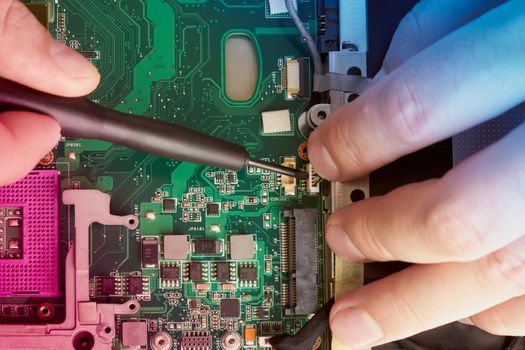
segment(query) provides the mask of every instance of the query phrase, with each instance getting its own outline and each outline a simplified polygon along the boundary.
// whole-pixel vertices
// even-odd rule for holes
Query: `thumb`
[[[53,40],[50,34],[21,2],[17,0],[1,0],[0,5],[0,76],[5,78],[42,91],[63,96],[78,96],[88,94],[97,86],[100,78],[97,69],[86,60],[82,55],[60,43]]]

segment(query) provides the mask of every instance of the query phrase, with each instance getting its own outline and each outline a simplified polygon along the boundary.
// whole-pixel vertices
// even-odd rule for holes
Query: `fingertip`
[[[27,112],[7,112],[0,114],[0,157],[3,161],[2,171],[0,173],[0,184],[7,184],[15,181],[22,177],[33,168],[44,155],[56,145],[60,137],[60,127],[53,119],[49,117]]]
[[[49,46],[49,54],[55,64],[72,82],[60,89],[61,95],[68,96],[74,96],[85,95],[91,92],[96,88],[100,81],[100,75],[96,67],[79,53],[61,43],[52,40]]]
[[[314,132],[310,138],[308,144],[308,153],[310,160],[316,171],[323,178],[328,180],[335,181],[339,178],[340,174],[339,170],[334,160],[323,141],[321,137],[319,132]]]
[[[347,260],[355,262],[362,262],[366,260],[366,258],[359,250],[351,240],[349,236],[343,228],[338,224],[332,223],[334,224],[328,224],[326,230],[326,241],[329,246],[335,254],[344,258]]]
[[[330,327],[333,333],[334,337],[353,348],[361,349],[370,347],[380,341],[384,336],[384,332],[371,315],[363,309],[355,306],[354,306],[344,308],[335,310],[330,318]]]

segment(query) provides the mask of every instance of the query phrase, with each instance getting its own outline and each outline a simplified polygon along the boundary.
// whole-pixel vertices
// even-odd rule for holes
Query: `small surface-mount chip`
[[[168,260],[182,260],[187,259],[188,254],[190,249],[190,247],[187,235],[165,235],[163,239],[163,250],[164,258]]]
[[[252,259],[255,252],[255,245],[254,236],[250,234],[243,234],[239,235],[230,235],[230,253],[231,259],[236,260],[243,260]]]
[[[255,266],[239,266],[238,271],[239,280],[242,281],[256,281],[257,279],[257,267]]]
[[[290,115],[290,111],[287,109],[283,109],[285,110],[267,111],[261,113],[262,120],[263,134],[270,134],[292,132],[292,127]]]
[[[230,268],[230,263],[226,262],[218,262],[215,264],[216,272],[216,279],[220,281],[227,281],[231,279]]]
[[[162,201],[162,207],[164,212],[175,212],[176,210],[176,206],[177,202],[175,198],[164,198]]]
[[[189,265],[189,279],[193,281],[198,280],[202,280],[203,278],[203,267],[202,263],[198,262],[191,262]]]
[[[142,241],[142,262],[144,267],[156,267],[158,263],[159,258],[159,254],[158,239],[155,237],[145,237]]]
[[[141,276],[133,276],[127,278],[127,294],[130,295],[140,295],[144,293],[144,278]]]
[[[107,296],[116,294],[116,280],[114,277],[108,276],[101,276],[96,279],[97,283],[96,290],[96,294],[98,295],[102,295]]]
[[[220,302],[220,313],[222,318],[240,318],[241,314],[240,305],[240,301],[241,300],[232,298],[230,299],[221,299]]]
[[[193,241],[193,253],[201,255],[216,255],[222,253],[222,245],[220,240],[214,239],[198,239]]]
[[[122,344],[128,347],[133,348],[139,348],[147,346],[147,326],[145,321],[123,321],[122,324]]]
[[[219,215],[220,205],[219,203],[208,203],[206,206],[206,212],[208,216],[215,216]]]
[[[161,278],[165,280],[169,280],[174,281],[179,279],[180,277],[180,270],[178,266],[161,266]]]

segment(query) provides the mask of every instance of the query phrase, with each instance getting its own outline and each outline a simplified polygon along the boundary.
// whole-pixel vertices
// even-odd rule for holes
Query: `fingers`
[[[525,240],[521,239],[511,247],[503,249],[477,261],[465,263],[456,263],[425,265],[414,265],[405,270],[368,285],[337,300],[331,312],[330,323],[333,334],[338,339],[356,348],[365,348],[407,337],[425,330],[431,329],[482,311],[525,293]]]
[[[331,180],[343,180],[358,177],[399,157],[454,134],[500,114],[525,99],[525,50],[521,50],[525,42],[525,1],[509,1],[439,41],[415,56],[395,71],[374,85],[358,99],[334,112],[310,137],[308,148],[311,161],[321,176]]]
[[[525,216],[522,211],[525,206],[525,135],[525,123],[503,139],[465,161],[453,169],[441,179],[423,182],[402,187],[382,197],[375,197],[353,204],[334,213],[328,220],[326,240],[335,253],[352,261],[373,260],[398,260],[420,263],[426,263],[475,260],[512,242],[525,233]]]
[[[84,95],[92,91],[97,85],[99,81],[99,75],[95,67],[78,53],[62,44],[55,42],[46,30],[22,3],[17,0],[5,0],[0,2],[0,76],[46,92],[66,96],[77,96]]]
[[[383,65],[385,72],[390,73],[400,66],[410,58],[443,37],[478,17],[487,11],[503,3],[505,0],[465,0],[461,1],[453,0],[421,0],[414,7],[403,19],[400,23],[393,37]]]
[[[519,296],[494,307],[470,317],[473,324],[487,332],[498,335],[513,336],[523,336],[525,333],[525,296]]]
[[[0,174],[0,186],[13,182],[31,170],[39,160],[57,144],[60,136],[60,129],[57,123],[51,118],[27,112],[7,112],[0,115],[0,158],[2,162]]]

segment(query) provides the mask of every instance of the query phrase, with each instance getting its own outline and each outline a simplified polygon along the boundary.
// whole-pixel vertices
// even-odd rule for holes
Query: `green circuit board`
[[[136,230],[94,224],[90,230],[90,296],[96,302],[121,302],[134,298],[142,305],[137,315],[118,318],[114,349],[130,348],[123,333],[125,322],[143,322],[147,325],[148,343],[138,347],[152,349],[152,337],[161,332],[169,333],[176,349],[229,349],[224,337],[239,335],[243,349],[268,349],[267,337],[281,333],[295,334],[305,323],[313,311],[329,299],[324,261],[323,224],[323,204],[318,182],[297,181],[255,168],[248,168],[237,173],[163,158],[134,151],[121,146],[93,140],[65,139],[56,147],[54,167],[61,171],[61,189],[96,189],[111,194],[111,212],[121,215],[136,214],[141,222]],[[287,13],[272,13],[270,0],[60,0],[51,2],[36,0],[32,4],[46,4],[50,9],[41,21],[46,22],[53,37],[80,52],[99,68],[102,79],[100,85],[89,97],[100,104],[121,111],[178,124],[246,146],[252,157],[307,169],[307,158],[298,150],[305,139],[298,129],[298,119],[311,103],[306,78],[311,70],[307,51]],[[250,99],[236,101],[227,96],[225,78],[225,42],[234,34],[248,37],[256,49],[258,67],[256,87]],[[297,8],[312,32],[317,31],[315,0],[300,0]],[[284,110],[291,126],[277,129],[263,125],[262,113]],[[301,68],[301,93],[294,92],[289,70]],[[316,348],[328,348],[328,340],[323,338]]]

